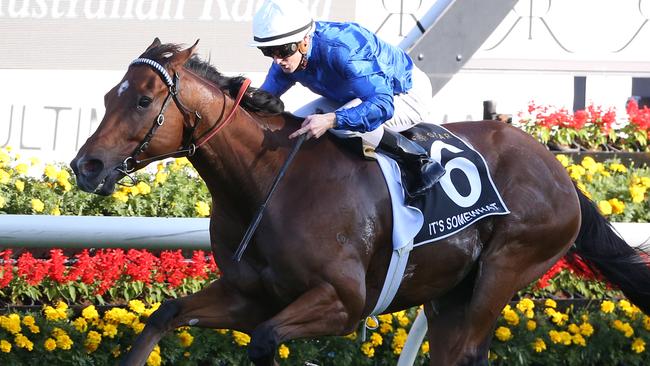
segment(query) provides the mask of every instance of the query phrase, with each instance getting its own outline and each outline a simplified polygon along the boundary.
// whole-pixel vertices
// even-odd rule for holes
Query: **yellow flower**
[[[642,185],[647,188],[650,188],[650,177],[641,177],[640,180]]]
[[[566,168],[569,164],[569,159],[566,155],[562,154],[558,154],[557,156],[556,154],[556,158],[562,165],[562,166]]]
[[[129,198],[127,193],[121,190],[117,191],[115,191],[112,195],[112,197],[118,201],[125,203],[127,202]]]
[[[377,317],[378,319],[381,323],[392,324],[393,320],[393,315],[391,314],[384,314],[382,315],[378,315]]]
[[[49,164],[45,166],[44,171],[44,175],[48,178],[52,180],[56,180],[58,175],[58,169],[54,166]]]
[[[645,195],[647,188],[641,185],[634,185],[630,186],[629,190],[632,200],[633,203],[641,203],[645,201]]]
[[[601,307],[600,307],[602,312],[608,314],[606,313],[611,313],[613,312],[615,308],[615,304],[612,302],[608,300],[606,300],[601,303]]]
[[[47,320],[54,321],[63,320],[67,319],[67,306],[66,308],[60,307],[55,308],[46,305],[43,311],[45,315]]]
[[[6,170],[0,169],[0,184],[8,184],[11,178],[10,174],[5,171]]]
[[[644,329],[650,331],[650,317],[648,316],[644,316],[643,323],[644,325]]]
[[[232,333],[235,343],[240,346],[245,346],[249,344],[250,342],[250,336],[247,334],[237,331],[233,331]]]
[[[591,173],[593,173],[597,172],[599,168],[597,163],[596,162],[592,157],[588,156],[582,159],[581,166]]]
[[[15,168],[14,168],[18,174],[22,175],[26,175],[28,172],[29,167],[26,164],[23,163],[16,165]]]
[[[572,323],[568,326],[567,330],[571,333],[577,334],[580,333],[580,329],[576,324]]]
[[[613,322],[612,326],[616,329],[623,333],[626,338],[630,338],[634,334],[634,330],[630,325],[630,324],[626,322],[622,322],[621,320],[617,319]]]
[[[198,215],[202,217],[206,217],[210,215],[210,209],[209,205],[205,202],[201,201],[197,201],[195,205],[195,210]]]
[[[610,204],[612,208],[612,213],[615,214],[619,214],[624,212],[625,206],[624,202],[621,201],[616,198],[613,198],[608,201]]]
[[[116,324],[106,323],[103,328],[102,335],[112,339],[117,335],[118,331]]]
[[[532,346],[535,351],[535,352],[540,353],[546,350],[546,345],[544,341],[540,338],[536,338],[532,345]]]
[[[526,326],[527,330],[531,331],[531,332],[535,330],[537,326],[537,324],[536,322],[532,320],[528,320],[526,324]]]
[[[514,326],[518,325],[520,320],[519,317],[515,311],[511,309],[509,305],[508,305],[502,310],[502,314],[504,318],[504,319],[509,325],[513,325]]]
[[[186,331],[183,331],[177,335],[180,340],[180,342],[183,347],[190,347],[193,342],[194,338],[191,334]]]
[[[592,325],[588,323],[584,323],[580,325],[580,334],[582,334],[584,336],[588,337],[592,335],[594,331],[594,329]]]
[[[160,171],[156,173],[154,181],[154,184],[159,185],[163,184],[167,180],[168,174],[164,172]]]
[[[523,298],[516,304],[517,309],[523,313],[525,313],[529,310],[533,310],[535,306],[533,301],[531,299],[527,298]]]
[[[11,160],[11,159],[10,155],[3,151],[0,151],[0,167],[6,166]]]
[[[94,305],[90,305],[82,310],[82,316],[87,320],[95,320],[99,319],[99,314],[95,308]]]
[[[136,186],[139,191],[140,194],[145,195],[150,193],[151,192],[151,188],[147,183],[143,182],[139,182]]]
[[[3,339],[4,340],[0,340],[0,351],[2,351],[4,353],[10,353],[11,351],[12,346],[11,343]]]
[[[30,351],[34,350],[33,349],[33,344],[28,338],[23,335],[19,333],[15,335],[14,343],[15,343],[17,347],[26,349]]]
[[[378,324],[374,317],[368,317],[367,319],[366,317],[366,322],[365,324],[368,328],[372,329],[376,329],[378,326]]]
[[[546,307],[551,308],[556,308],[557,306],[556,302],[552,299],[546,299],[545,304]]]
[[[612,163],[609,167],[610,170],[614,172],[626,173],[627,172],[627,168],[623,165],[619,163]]]
[[[51,338],[47,338],[44,343],[44,347],[46,350],[51,352],[51,351],[55,350],[57,345],[55,340]]]
[[[573,344],[575,344],[579,346],[586,347],[586,342],[584,338],[581,334],[573,334],[575,335],[571,336]]]
[[[393,326],[389,323],[384,323],[382,322],[379,328],[380,333],[383,334],[387,334],[393,331]]]
[[[101,334],[95,331],[91,330],[92,331],[89,331],[84,342],[84,346],[89,353],[94,352],[99,346],[101,342],[102,338]]]
[[[392,341],[391,345],[393,352],[393,354],[397,355],[401,354],[403,348],[407,338],[407,333],[405,329],[403,328],[398,328],[394,335],[393,341]]]
[[[16,188],[19,192],[23,192],[25,187],[25,182],[21,180],[16,180],[14,184]]]
[[[576,181],[579,181],[586,172],[586,171],[582,166],[578,165],[570,165],[567,169],[568,172],[571,178]]]
[[[145,306],[143,302],[139,300],[135,299],[136,300],[130,300],[128,304],[129,309],[134,312],[138,314],[142,314],[145,310]]]
[[[285,359],[289,357],[290,351],[288,347],[283,344],[281,344],[278,350],[278,354],[281,359]]]
[[[635,338],[631,346],[631,349],[636,353],[643,353],[645,350],[645,342],[643,339],[639,338]]]
[[[361,349],[362,353],[367,357],[370,358],[374,357],[375,350],[370,342],[366,342],[362,344]]]
[[[422,343],[421,349],[420,349],[423,354],[427,354],[428,353],[430,348],[429,346],[429,342],[427,341],[426,341]]]
[[[44,204],[40,199],[34,198],[36,199],[31,199],[31,206],[34,212],[42,212],[44,209]]]
[[[22,320],[22,324],[28,326],[32,326],[36,324],[35,321],[34,317],[30,315],[25,315]]]
[[[0,327],[5,329],[14,335],[22,331],[21,327],[20,316],[17,314],[11,314],[7,316],[0,316]]]
[[[146,362],[146,366],[160,366],[162,362],[162,359],[160,355],[160,350],[158,345],[156,345],[153,350],[150,354]]]
[[[79,317],[74,320],[72,324],[80,333],[83,333],[87,331],[88,325],[86,319]]]
[[[40,164],[40,159],[36,157],[31,157],[30,159],[29,157],[30,165],[32,166],[36,166],[36,165]]]
[[[370,336],[370,341],[374,347],[382,346],[383,340],[382,336],[378,333],[372,333],[371,338]]]
[[[598,208],[601,213],[602,214],[606,216],[612,214],[612,207],[609,201],[603,200],[602,200],[598,202]]]
[[[501,341],[505,342],[509,340],[513,337],[511,332],[509,328],[501,326],[500,327],[496,329],[495,334],[496,338]]]

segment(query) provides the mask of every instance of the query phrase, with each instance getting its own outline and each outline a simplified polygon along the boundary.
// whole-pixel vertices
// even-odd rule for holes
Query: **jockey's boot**
[[[376,150],[390,157],[408,171],[403,174],[403,179],[407,196],[412,199],[425,193],[435,185],[441,177],[445,174],[445,170],[440,163],[430,158],[426,151],[423,147],[400,134],[396,132],[384,128],[384,133],[380,142]]]

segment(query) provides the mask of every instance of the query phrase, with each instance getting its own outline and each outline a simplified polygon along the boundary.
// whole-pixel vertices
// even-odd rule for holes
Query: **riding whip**
[[[295,144],[287,159],[276,176],[266,197],[246,231],[233,257],[238,262],[240,261],[247,246],[261,220],[265,209],[271,197],[285,173],[294,157],[302,144],[306,138],[306,134],[299,135]]]

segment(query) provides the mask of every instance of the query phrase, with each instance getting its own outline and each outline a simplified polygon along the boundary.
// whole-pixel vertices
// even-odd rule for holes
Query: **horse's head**
[[[188,123],[189,115],[178,98],[178,85],[175,77],[193,53],[196,43],[191,47],[181,51],[177,45],[163,45],[157,38],[140,57],[132,62],[122,80],[104,96],[105,114],[97,129],[81,148],[70,164],[76,175],[78,185],[82,190],[108,196],[114,191],[115,184],[128,173],[144,167],[148,158],[176,151],[182,145],[184,124]]]

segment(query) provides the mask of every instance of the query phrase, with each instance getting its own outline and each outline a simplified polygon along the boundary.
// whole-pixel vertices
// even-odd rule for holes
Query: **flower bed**
[[[160,303],[140,300],[175,297],[198,290],[218,276],[214,261],[198,250],[189,261],[177,251],[164,251],[157,257],[146,251],[127,251],[108,249],[91,255],[86,252],[69,259],[54,248],[47,259],[34,259],[26,252],[13,261],[8,250],[2,253],[0,296],[7,304],[0,319],[0,365],[21,365],[35,357],[57,365],[109,365],[131,344],[148,316]],[[499,321],[490,355],[494,363],[511,365],[548,364],[585,365],[599,361],[610,365],[614,359],[633,365],[650,361],[644,347],[650,338],[650,319],[624,300],[606,300],[622,298],[620,293],[606,284],[577,257],[568,256],[557,263],[539,280],[517,294],[520,300],[505,308]],[[377,328],[368,332],[366,340],[360,339],[359,332],[345,337],[328,337],[310,341],[292,341],[279,347],[278,358],[286,365],[303,365],[305,360],[320,364],[353,365],[394,365],[404,345],[409,327],[418,309],[413,309],[379,317],[379,324],[368,324]],[[167,364],[172,365],[244,364],[246,359],[245,346],[251,338],[237,331],[182,328],[164,338],[149,359],[149,365]],[[588,306],[556,306],[560,299],[582,299]],[[426,364],[428,343],[424,342],[416,365]],[[121,305],[115,308],[98,306],[107,301]],[[25,308],[17,304],[42,304]]]
[[[498,322],[490,355],[493,364],[500,365],[646,365],[650,360],[646,347],[650,334],[650,319],[627,301],[594,301],[592,306],[576,309],[571,306],[561,309],[554,300],[549,299],[542,303],[525,298],[504,308]],[[141,331],[148,316],[157,308],[158,303],[147,306],[138,300],[131,300],[126,308],[114,308],[100,312],[91,304],[75,314],[62,302],[33,313],[12,313],[0,316],[0,365],[25,365],[37,358],[42,362],[58,365],[111,365],[133,342],[136,335]],[[369,330],[364,341],[357,332],[344,337],[328,337],[310,341],[292,341],[279,346],[277,356],[283,365],[304,365],[306,360],[320,365],[333,364],[342,366],[373,365],[394,365],[403,348],[409,328],[418,309],[379,316],[376,330]],[[161,340],[149,357],[146,365],[246,365],[245,347],[251,339],[248,335],[237,331],[204,329],[184,327],[176,330]],[[428,342],[423,343],[415,365],[428,364]]]
[[[553,149],[568,149],[618,151],[634,151],[639,152],[650,151],[648,143],[648,135],[650,131],[650,109],[646,107],[639,108],[636,100],[630,99],[627,104],[626,115],[617,120],[617,111],[613,108],[605,108],[591,104],[586,110],[580,110],[570,114],[567,109],[537,105],[532,101],[529,105],[527,111],[519,113],[519,119],[512,124],[522,129]]]

